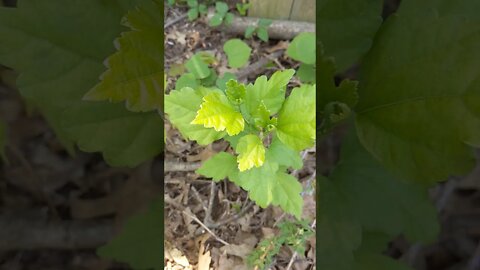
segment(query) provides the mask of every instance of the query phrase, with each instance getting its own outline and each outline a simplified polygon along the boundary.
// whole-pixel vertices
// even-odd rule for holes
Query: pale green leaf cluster
[[[300,169],[303,163],[298,152],[313,145],[315,137],[315,85],[306,85],[293,89],[289,97],[285,99],[286,88],[295,70],[276,71],[269,80],[266,76],[258,77],[254,84],[243,85],[234,80],[229,80],[224,91],[214,88],[205,88],[201,87],[194,89],[187,87],[171,91],[165,98],[165,111],[170,121],[185,138],[195,140],[201,144],[207,144],[222,138],[229,141],[236,154],[220,153],[207,160],[197,172],[216,181],[227,178],[249,192],[249,197],[262,207],[276,205],[299,218],[302,210],[303,200],[301,196],[302,186],[295,178],[287,173],[288,168]]]
[[[83,96],[98,82],[99,75],[104,71],[103,61],[114,52],[113,42],[124,29],[119,23],[128,10],[132,9],[137,1],[129,0],[109,1],[103,2],[92,0],[45,1],[44,0],[19,1],[17,8],[0,8],[0,36],[5,37],[0,44],[0,63],[16,70],[20,75],[17,82],[20,93],[41,111],[60,139],[72,153],[75,143],[83,150],[90,152],[102,152],[106,160],[112,165],[125,166],[134,166],[158,154],[163,148],[163,123],[160,116],[155,112],[140,114],[130,112],[121,104],[82,101]],[[62,12],[58,12],[59,5],[63,7]]]
[[[109,57],[105,62],[108,70],[100,76],[101,82],[88,92],[85,96],[85,100],[107,100],[115,102],[126,101],[126,105],[129,110],[144,112],[155,110],[160,110],[163,105],[163,91],[162,87],[163,73],[163,55],[160,49],[163,42],[163,34],[160,30],[163,22],[161,16],[162,12],[160,4],[154,0],[144,1],[143,5],[129,12],[123,20],[123,24],[131,29],[131,31],[122,33],[121,37],[115,40],[115,46],[118,51]]]

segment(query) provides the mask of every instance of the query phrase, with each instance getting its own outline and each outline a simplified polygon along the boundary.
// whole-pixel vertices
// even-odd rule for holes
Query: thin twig
[[[187,18],[188,14],[184,13],[186,14],[183,14],[175,18],[168,22],[164,25],[164,29],[166,29],[171,26],[177,23],[186,18]]]
[[[273,59],[279,58],[279,57],[283,55],[285,50],[279,50],[267,56],[261,58],[256,62],[241,70],[235,74],[239,81],[246,79],[247,75],[258,73],[265,68],[266,64]]]
[[[190,213],[184,210],[182,212],[186,214],[186,215],[190,217],[201,226],[208,232],[218,241],[225,245],[231,245],[225,241],[212,232],[208,227],[197,218],[194,214],[190,214]]]
[[[213,207],[216,190],[216,183],[213,181],[211,181],[211,186],[209,202],[208,207],[205,214],[204,223],[208,225],[210,225],[212,220],[211,216]]]
[[[186,163],[175,161],[169,160],[165,160],[164,167],[164,171],[167,172],[185,172],[194,171],[200,168],[201,164],[200,162]]]

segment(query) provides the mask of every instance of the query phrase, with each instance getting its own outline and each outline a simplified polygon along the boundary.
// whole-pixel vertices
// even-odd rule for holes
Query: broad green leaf
[[[266,107],[272,114],[276,114],[280,109],[285,99],[285,90],[290,80],[294,76],[295,70],[290,69],[283,71],[276,71],[269,80],[264,75],[257,78],[254,84],[247,85],[246,99],[245,102],[247,110],[250,114],[253,114],[261,103],[263,101]]]
[[[228,5],[224,2],[220,1],[216,1],[215,6],[215,8],[218,13],[223,15],[227,13],[229,8],[228,9]]]
[[[294,38],[289,46],[286,51],[287,55],[295,60],[299,61],[305,64],[311,65],[315,64],[316,60],[316,55],[315,51],[316,47],[316,37],[315,33],[303,32],[305,33],[301,33]]]
[[[316,34],[324,48],[327,57],[334,57],[339,72],[343,72],[350,67],[362,57],[369,49],[373,43],[373,39],[382,21],[381,15],[383,7],[383,0],[358,0],[354,1],[348,0],[323,0],[317,2],[317,21]]]
[[[163,218],[163,205],[161,200],[155,200],[147,212],[138,214],[130,218],[125,224],[120,234],[118,235],[106,245],[98,249],[99,256],[112,259],[121,262],[127,263],[132,267],[136,269],[153,269],[158,270],[162,269],[164,264],[162,252],[163,246],[163,229],[164,225]]]
[[[215,27],[221,25],[223,21],[223,16],[220,14],[217,13],[213,15],[209,22],[209,25],[213,27]]]
[[[233,14],[229,12],[229,13],[226,14],[224,19],[225,23],[227,26],[232,24],[233,20],[234,20],[234,16]]]
[[[213,179],[215,181],[219,181],[224,179],[237,172],[238,171],[236,157],[228,153],[224,152],[220,152],[209,159],[203,163],[201,167],[196,171],[197,173]]]
[[[439,231],[436,210],[433,204],[429,199],[427,190],[414,184],[398,180],[378,163],[362,146],[352,131],[343,143],[339,165],[335,168],[330,177],[334,185],[345,194],[344,200],[349,204],[356,219],[360,221],[365,230],[380,232],[394,237],[403,233],[411,241],[429,242],[435,240]]]
[[[288,97],[278,115],[277,136],[284,144],[293,149],[299,151],[309,147],[313,145],[315,140],[315,85],[303,85],[300,87],[292,89],[292,94]]]
[[[0,160],[6,161],[5,150],[6,145],[7,141],[6,128],[6,126],[3,121],[0,121]]]
[[[207,78],[210,74],[211,72],[207,64],[202,60],[201,56],[198,53],[194,55],[185,63],[185,66],[188,70],[190,72],[198,79],[203,79]]]
[[[384,255],[374,253],[362,252],[359,253],[355,255],[356,262],[353,270],[367,270],[378,269],[399,270],[414,270],[405,264]]]
[[[201,85],[205,86],[206,87],[210,87],[214,86],[218,78],[218,76],[216,72],[213,68],[210,68],[210,75],[207,77],[201,80]]]
[[[264,164],[265,160],[265,148],[260,138],[256,135],[250,134],[252,135],[247,135],[241,138],[238,142],[236,146],[236,152],[239,154],[237,158],[238,167],[241,172],[248,170],[254,167],[260,167]]]
[[[317,199],[319,210],[319,215],[317,218],[316,232],[317,238],[322,240],[317,243],[318,269],[352,270],[355,258],[353,252],[361,245],[362,228],[360,222],[354,218],[352,211],[344,198],[344,194],[333,185],[333,181],[322,176],[318,176],[319,182]]]
[[[239,39],[231,39],[225,43],[223,48],[227,56],[229,66],[235,68],[239,68],[243,66],[247,63],[250,56],[252,50],[246,43]]]
[[[198,0],[187,0],[187,5],[191,8],[197,7],[198,5]]]
[[[205,96],[195,117],[191,122],[191,124],[202,125],[207,128],[213,128],[217,131],[222,131],[226,130],[227,134],[231,136],[238,134],[244,129],[245,123],[242,114],[236,110],[228,100],[228,98],[223,93],[213,92]]]
[[[171,65],[169,71],[168,70],[168,75],[172,77],[183,75],[185,72],[185,68],[184,64],[175,63]]]
[[[294,169],[298,169],[302,168],[303,164],[302,157],[301,159],[300,153],[293,150],[282,143],[278,138],[274,137],[274,138],[266,153],[266,157],[267,159],[277,163],[281,166],[291,167]]]
[[[227,96],[230,101],[231,102],[235,104],[239,104],[243,103],[244,100],[246,95],[246,89],[244,84],[239,83],[235,80],[231,80],[226,83],[226,88],[225,92]]]
[[[63,121],[60,126],[70,138],[76,141],[80,150],[87,152],[93,152],[106,146],[103,156],[108,163],[113,166],[126,166],[133,167],[146,160],[152,158],[157,155],[163,146],[163,121],[157,114],[149,113],[135,113],[133,114],[114,104],[106,104],[100,103],[92,104],[80,103],[75,105],[63,112]],[[117,131],[119,133],[111,133]]]
[[[259,39],[265,42],[268,42],[269,38],[269,36],[267,28],[263,27],[259,27],[257,30],[257,35]]]
[[[223,76],[218,78],[216,82],[216,85],[219,89],[224,90],[226,89],[226,83],[230,80],[235,80],[237,79],[235,75],[233,73],[227,72],[223,74]]]
[[[480,147],[480,56],[480,18],[478,14],[480,7],[480,1],[450,1],[444,0],[414,1],[403,1],[397,15],[391,17],[382,28],[371,51],[366,59],[362,73],[362,83],[360,87],[360,101],[356,109],[357,113],[356,124],[360,139],[365,147],[384,165],[403,178],[427,184],[446,179],[448,176],[465,174],[473,168],[475,161],[472,147]]]
[[[170,94],[165,96],[165,113],[167,114],[170,121],[180,132],[184,137],[197,142],[202,145],[206,145],[225,136],[225,132],[218,132],[213,129],[204,127],[200,125],[193,125],[191,124],[200,108],[204,94],[214,91],[210,89],[202,88],[195,90],[187,87],[179,90],[170,91]]]
[[[271,204],[279,206],[286,212],[294,215],[298,218],[300,218],[303,205],[303,200],[300,194],[302,190],[302,187],[298,180],[291,176],[279,171],[279,166],[275,162],[271,162],[267,160],[262,167],[254,168],[244,172],[239,173],[237,177],[233,177],[230,179],[249,192],[249,197],[257,203],[260,207],[265,208]]]
[[[192,21],[198,18],[199,14],[199,9],[196,7],[192,8],[190,8],[187,13],[189,21]]]
[[[308,64],[301,63],[296,75],[298,76],[300,80],[304,83],[315,83],[316,79],[316,70],[315,66],[311,65],[306,65]]]
[[[132,166],[142,162],[162,150],[162,129],[151,128],[152,121],[162,125],[159,114],[151,113],[145,119],[127,111],[125,105],[82,101],[82,96],[97,83],[99,75],[104,71],[103,61],[114,52],[113,40],[125,29],[119,23],[128,10],[133,7],[134,1],[125,0],[102,2],[91,0],[70,0],[66,1],[54,0],[47,1],[33,0],[29,1],[19,1],[18,8],[0,8],[0,36],[9,36],[0,43],[0,62],[20,73],[17,83],[22,95],[41,111],[66,147],[71,150],[73,142],[95,138],[104,142],[89,149],[93,152],[102,152],[115,164]],[[103,129],[110,128],[109,133],[97,133],[97,129],[86,129],[78,136],[71,138],[62,126],[73,126],[78,119],[88,118],[94,109],[98,116],[111,114],[111,109],[120,115],[125,124],[112,127],[111,122],[98,123],[97,127]],[[114,155],[125,148],[130,148],[131,138],[121,138],[126,134],[130,135],[136,132],[151,132],[150,140],[141,143],[150,146],[149,151],[145,153],[143,147],[129,151],[130,157]],[[71,113],[65,111],[74,108],[76,116],[70,118]],[[59,5],[63,7],[62,12],[58,12]],[[115,138],[112,134],[120,138],[112,140],[105,138]],[[129,144],[120,145],[119,140]],[[126,130],[134,126],[137,130]]]
[[[160,110],[163,106],[163,92],[161,87],[163,76],[163,53],[158,49],[162,46],[163,38],[163,32],[159,31],[163,23],[161,5],[162,4],[153,0],[144,1],[143,5],[129,12],[123,21],[124,25],[130,27],[131,31],[122,33],[122,36],[115,41],[115,45],[118,51],[107,59],[105,63],[108,70],[101,75],[101,82],[91,89],[84,97],[87,100],[108,100],[113,102],[126,101],[126,105],[129,110],[142,112],[156,110]]]
[[[248,25],[245,31],[245,35],[244,33],[245,38],[252,38],[253,35],[256,29],[255,27],[250,25],[249,27]]]
[[[188,73],[184,74],[178,78],[175,85],[175,89],[179,90],[184,88],[187,87],[194,89],[196,89],[200,86],[199,83],[199,82],[192,73]]]

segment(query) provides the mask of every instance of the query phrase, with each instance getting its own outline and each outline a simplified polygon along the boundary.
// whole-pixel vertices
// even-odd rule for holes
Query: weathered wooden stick
[[[315,32],[315,24],[308,22],[291,21],[285,20],[273,20],[271,25],[268,28],[269,39],[289,40],[292,39],[297,35],[303,32]],[[217,29],[219,29],[228,33],[243,35],[245,31],[248,26],[252,26],[257,27],[259,18],[247,17],[238,17],[236,16],[233,20],[232,24],[227,26],[223,24]],[[208,20],[214,15],[211,11],[208,15]]]

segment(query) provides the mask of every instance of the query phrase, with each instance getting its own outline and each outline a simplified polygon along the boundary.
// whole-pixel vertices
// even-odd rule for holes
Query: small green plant
[[[316,59],[315,55],[316,43],[316,38],[314,33],[309,33],[305,32],[300,34],[295,37],[289,46],[287,50],[287,55],[293,59],[301,62],[300,66],[297,72],[297,75],[302,82],[309,83],[314,82],[316,77]]]
[[[256,27],[251,25],[247,27],[244,34],[245,38],[252,38],[254,34],[255,35],[260,39],[265,42],[269,41],[268,27],[272,24],[272,20],[262,18],[258,21],[258,25]]]
[[[246,43],[239,39],[230,39],[225,43],[223,48],[227,56],[228,60],[228,65],[233,68],[239,68],[243,66],[247,63],[250,56],[252,50]]]
[[[233,21],[234,16],[232,13],[228,12],[229,8],[227,4],[226,3],[221,1],[217,1],[215,4],[215,13],[210,20],[209,25],[215,27],[220,25],[223,23],[227,24],[225,25],[230,25]]]
[[[278,226],[280,230],[278,235],[263,240],[258,244],[256,248],[247,258],[247,263],[252,267],[259,270],[267,270],[273,262],[274,257],[278,254],[282,246],[287,246],[293,249],[300,256],[304,256],[306,243],[307,240],[315,234],[313,230],[309,225],[307,220],[297,220],[295,221],[285,221],[279,224]]]
[[[208,11],[207,9],[207,5],[202,3],[199,3],[198,0],[188,0],[187,3],[189,7],[188,13],[187,14],[190,21],[192,21],[196,19],[201,15],[206,15]]]
[[[315,140],[315,85],[303,85],[292,90],[290,95],[286,98],[286,87],[295,72],[295,70],[276,71],[268,80],[266,76],[261,76],[252,84],[245,85],[231,79],[227,82],[225,91],[215,88],[207,88],[200,86],[196,88],[186,87],[171,91],[165,98],[165,111],[170,121],[186,139],[193,140],[202,145],[207,145],[217,140],[224,139],[229,142],[232,150],[218,153],[204,163],[196,172],[217,181],[227,178],[249,192],[249,197],[260,206],[278,205],[286,212],[300,218],[303,202],[301,195],[302,187],[296,178],[288,173],[287,168],[299,169],[303,166],[299,152],[313,145]]]
[[[250,7],[251,5],[252,4],[248,3],[242,2],[244,3],[238,3],[236,4],[236,8],[240,15],[245,16],[246,16],[247,11]]]

